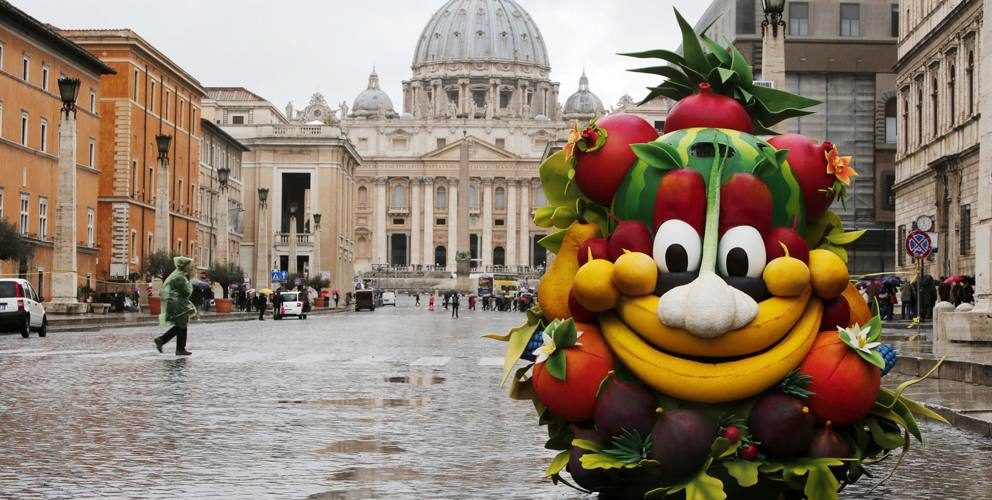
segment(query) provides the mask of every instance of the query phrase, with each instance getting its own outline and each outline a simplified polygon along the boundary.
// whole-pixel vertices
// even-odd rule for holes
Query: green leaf
[[[574,319],[570,318],[564,320],[554,320],[544,331],[552,337],[555,343],[556,349],[562,349],[575,346],[577,338],[577,331]]]
[[[785,113],[799,112],[805,114],[812,113],[809,111],[803,109],[815,106],[822,102],[778,89],[754,85],[749,90],[768,112],[774,115]],[[742,64],[746,64],[745,60]]]
[[[678,24],[682,34],[682,51],[685,65],[703,75],[707,74],[710,69],[700,44],[700,40],[690,24],[685,20],[677,9],[673,9],[675,13]]]
[[[558,151],[543,162],[539,168],[539,177],[549,205],[556,206],[572,206],[574,202],[581,194],[576,184],[569,181],[568,172],[573,169],[573,163],[571,159],[566,159],[564,151]]]
[[[875,315],[864,325],[861,326],[869,329],[867,336],[867,340],[870,342],[874,342],[879,340],[882,335],[882,324],[881,319],[879,315]]]
[[[894,430],[888,430],[884,429],[878,418],[868,416],[865,420],[871,432],[871,437],[876,444],[884,449],[894,449],[904,445],[904,439],[902,434],[898,429]]]
[[[535,224],[541,227],[551,227],[553,224],[552,217],[555,212],[555,206],[546,206],[544,207],[540,207],[535,210],[535,214],[533,220]]]
[[[851,244],[863,235],[867,230],[860,230],[848,232],[844,232],[841,228],[840,232],[832,233],[826,236],[827,241],[833,244],[842,246]]]
[[[677,53],[672,51],[661,49],[651,50],[638,52],[620,53],[618,55],[637,58],[655,58],[664,60],[676,65],[681,65],[685,62],[683,57]]]
[[[904,391],[913,385],[926,379],[931,375],[936,372],[943,363],[946,358],[945,354],[933,367],[920,377],[908,380],[898,385],[895,391],[896,398],[901,398]]]
[[[717,459],[723,458],[731,455],[735,453],[737,448],[740,446],[740,441],[733,443],[727,439],[722,437],[717,437],[711,445],[710,457]]]
[[[565,381],[567,372],[566,367],[566,357],[564,351],[560,350],[555,350],[545,362],[546,368],[549,374],[556,379],[561,381]]]
[[[721,83],[725,84],[739,77],[737,73],[732,70],[720,67],[716,69],[720,77]]]
[[[867,353],[859,349],[856,351],[859,356],[867,362],[880,368],[880,369],[884,369],[885,365],[885,361],[883,356],[879,352],[872,350]]]
[[[827,466],[820,465],[809,469],[804,490],[807,498],[819,500],[836,500],[838,497],[838,488],[839,484],[832,472]]]
[[[760,158],[756,163],[752,170],[752,175],[760,178],[777,174],[779,171],[778,167],[766,158]]]
[[[602,447],[598,444],[592,441],[580,439],[576,438],[571,441],[571,445],[584,450],[593,452],[598,453],[602,453]]]
[[[609,215],[608,209],[598,204],[588,203],[581,212],[581,216],[588,222],[596,224],[599,228],[604,237],[607,237],[611,231],[612,221]]]
[[[695,476],[687,485],[685,489],[685,494],[686,500],[725,500],[727,496],[724,490],[722,481],[714,477],[707,474],[704,470]]]
[[[529,364],[518,369],[515,373],[512,379],[511,386],[508,392],[509,398],[516,400],[529,400],[534,401],[537,397],[533,390],[532,381],[526,373],[532,368],[533,364]]]
[[[648,458],[650,454],[652,446],[652,439],[650,434],[643,438],[637,430],[632,431],[624,428],[622,434],[612,438],[612,444],[611,448],[604,449],[603,453],[623,461],[628,464],[637,464]]]
[[[568,449],[557,454],[549,465],[545,472],[544,477],[550,477],[559,473],[565,468],[569,460],[570,452]]]
[[[672,146],[666,143],[658,142],[649,142],[651,143],[633,144],[630,147],[638,158],[644,161],[652,167],[664,170],[668,170],[680,168],[684,166],[677,150]]]
[[[557,254],[564,239],[567,229],[559,229],[554,232],[545,236],[537,241],[540,245],[549,251]]]
[[[757,484],[759,479],[758,470],[760,462],[743,460],[736,460],[732,461],[723,462],[723,466],[727,469],[728,473],[736,480],[740,486],[745,488],[753,486]]]
[[[578,215],[572,206],[558,206],[554,208],[554,212],[551,217],[551,221],[554,226],[560,229],[566,229],[577,219]]]
[[[673,81],[686,86],[690,86],[690,82],[686,75],[676,67],[667,65],[629,69],[626,71],[658,75],[664,77],[670,81]]]
[[[538,327],[538,323],[528,323],[511,329],[508,334],[504,336],[500,336],[493,334],[484,337],[498,340],[503,340],[508,342],[507,348],[504,359],[503,372],[501,379],[501,385],[505,384],[508,376],[513,367],[523,354],[530,339],[536,331]]]
[[[730,44],[728,48],[729,49],[731,58],[730,69],[737,73],[740,77],[741,86],[746,90],[751,91],[753,84],[753,74],[751,66],[746,59],[737,49],[733,44]]]
[[[615,457],[604,453],[588,453],[583,455],[580,459],[581,464],[584,469],[612,469],[635,468],[641,464],[637,463],[631,464]]]
[[[719,44],[704,34],[700,34],[699,37],[702,42],[719,61],[723,65],[730,66],[732,61],[732,57],[728,51]],[[706,29],[702,32],[705,33]]]
[[[917,415],[946,424],[951,424],[942,415],[911,399],[901,396],[899,400],[909,409],[912,414]],[[889,389],[881,388],[885,391]]]

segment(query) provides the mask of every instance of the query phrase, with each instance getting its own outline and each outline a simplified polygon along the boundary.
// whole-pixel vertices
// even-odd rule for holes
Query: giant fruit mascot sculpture
[[[664,59],[669,64],[636,70],[666,77],[644,100],[664,96],[675,100],[660,138],[652,126],[634,115],[614,114],[571,130],[567,146],[540,165],[540,178],[549,204],[535,211],[536,224],[558,229],[540,242],[557,255],[539,284],[537,306],[528,312],[527,323],[495,338],[509,342],[503,379],[512,378],[512,396],[532,399],[548,432],[547,448],[558,451],[545,473],[549,478],[612,498],[837,498],[840,487],[865,475],[866,466],[922,437],[915,417],[942,418],[879,382],[897,358],[889,345],[880,345],[881,325],[849,281],[846,249],[862,232],[846,232],[829,206],[842,198],[855,171],[834,145],[794,134],[777,135],[768,128],[784,119],[805,115],[816,100],[753,84],[750,66],[732,45],[724,48],[694,31],[676,11],[683,36],[682,55],[660,49],[627,56]],[[533,362],[513,372],[520,358]]]

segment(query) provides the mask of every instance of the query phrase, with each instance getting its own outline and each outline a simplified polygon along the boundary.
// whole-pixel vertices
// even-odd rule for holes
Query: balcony
[[[276,232],[274,236],[274,244],[279,245],[289,245],[290,243],[291,233]],[[312,245],[311,237],[311,233],[296,233],[296,242],[298,246],[308,246]]]

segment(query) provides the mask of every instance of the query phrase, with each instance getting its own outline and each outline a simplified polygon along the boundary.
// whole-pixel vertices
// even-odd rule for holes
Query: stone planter
[[[161,312],[161,300],[159,296],[152,296],[148,298],[149,314],[155,316],[159,315]]]
[[[227,314],[231,313],[232,309],[233,299],[227,298],[215,298],[215,304],[216,312],[220,314]]]
[[[324,297],[317,297],[314,302],[315,307],[324,308],[322,307],[327,307],[328,299]]]
[[[467,259],[463,260],[456,260],[456,270],[458,275],[466,275],[470,274],[471,270],[471,261]]]

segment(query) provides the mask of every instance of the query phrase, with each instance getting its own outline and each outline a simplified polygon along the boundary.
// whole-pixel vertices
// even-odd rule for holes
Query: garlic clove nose
[[[758,314],[758,305],[752,297],[736,288],[728,287],[733,295],[735,300],[735,312],[733,324],[731,329],[738,329],[743,327],[750,323]]]
[[[697,336],[704,338],[712,338],[720,336],[728,331],[740,328],[751,322],[757,314],[758,306],[750,296],[728,285],[717,275],[710,273],[704,273],[688,284],[674,288],[660,298],[658,306],[658,316],[662,323],[673,328],[682,328]]]

